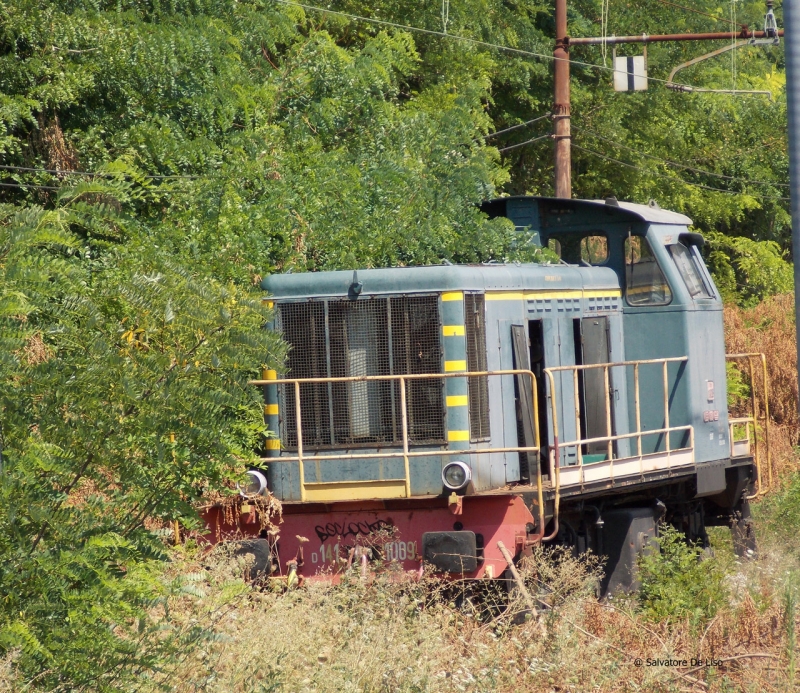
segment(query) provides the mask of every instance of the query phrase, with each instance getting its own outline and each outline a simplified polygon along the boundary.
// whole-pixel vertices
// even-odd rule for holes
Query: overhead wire
[[[585,152],[589,154],[622,166],[640,171],[654,177],[665,179],[673,182],[714,192],[733,195],[747,195],[754,198],[779,201],[788,201],[791,199],[787,197],[770,196],[756,193],[729,190],[688,181],[672,176],[647,169],[635,164],[611,157],[573,142],[572,146],[577,149]]]
[[[731,40],[731,49],[730,53],[731,57],[731,66],[732,88],[735,92],[737,88],[737,65],[736,56],[737,52],[736,47],[737,40],[732,35]],[[731,0],[731,14],[732,24],[735,24],[736,14],[736,0]]]
[[[12,171],[50,173],[60,175],[78,175],[98,177],[117,177],[121,175],[131,175],[123,172],[118,173],[106,172],[95,172],[74,170],[54,169],[49,169],[41,167],[28,167],[13,165],[6,165],[0,164],[0,169]],[[186,174],[162,175],[141,174],[140,177],[150,179],[196,179],[202,177],[198,175]]]
[[[540,121],[551,117],[552,113],[548,113],[541,116],[507,128],[487,134],[482,139],[486,139],[513,131],[533,124]]]
[[[529,144],[548,138],[552,138],[552,133],[548,133],[543,135],[530,139],[524,142],[518,143],[502,148],[498,149],[499,152],[503,152],[507,151]]]
[[[748,184],[767,185],[785,188],[789,188],[790,184],[770,181],[753,180],[745,178],[718,173],[694,167],[650,154],[642,152],[632,147],[620,143],[615,140],[604,136],[588,128],[572,124],[572,129],[589,135],[621,149],[624,149],[647,158],[655,160],[668,165],[678,167],[688,171],[702,175],[706,175],[732,181]]]
[[[273,2],[289,6],[294,6],[309,10],[382,26],[455,40],[520,56],[536,58],[553,62],[558,61],[564,61],[574,66],[598,69],[610,72],[615,72],[614,66],[608,66],[571,59],[557,58],[554,55],[527,50],[480,40],[458,34],[450,33],[383,20],[330,9],[291,0],[273,0]],[[650,82],[670,84],[669,80],[652,77],[647,77]]]
[[[61,188],[56,186],[48,186],[35,184],[17,183],[10,183],[0,182],[0,187],[15,188],[22,188],[24,189],[28,188],[50,190],[54,191],[61,190]]]

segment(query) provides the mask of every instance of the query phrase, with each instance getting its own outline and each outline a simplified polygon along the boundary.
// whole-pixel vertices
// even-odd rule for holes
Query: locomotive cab
[[[687,357],[685,361],[667,363],[669,390],[664,394],[663,375],[652,368],[640,368],[639,390],[649,395],[638,399],[641,430],[655,430],[665,428],[665,405],[659,391],[668,399],[666,407],[671,425],[692,426],[694,459],[699,465],[700,495],[711,495],[725,486],[724,461],[732,455],[728,420],[722,300],[701,257],[702,235],[688,231],[692,221],[683,215],[663,210],[653,203],[644,206],[611,199],[590,203],[584,201],[519,197],[491,201],[483,207],[492,216],[508,216],[518,228],[525,228],[568,263],[586,267],[602,266],[613,269],[621,286],[625,359],[632,360]],[[655,453],[666,448],[665,436],[647,436],[642,442],[645,451]],[[669,433],[671,450],[688,444],[689,429]],[[627,397],[631,403],[636,396],[629,379]],[[629,422],[630,431],[636,427],[633,417]],[[631,406],[630,417],[637,416]]]

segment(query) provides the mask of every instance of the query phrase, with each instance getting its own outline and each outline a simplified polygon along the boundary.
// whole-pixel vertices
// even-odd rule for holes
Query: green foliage
[[[116,690],[163,668],[200,633],[175,629],[169,611],[170,584],[161,580],[165,550],[150,528],[172,519],[197,527],[196,501],[210,490],[223,491],[244,471],[265,433],[259,391],[246,384],[263,366],[280,367],[284,349],[262,326],[270,318],[257,287],[260,277],[272,271],[520,257],[529,252],[507,220],[488,221],[475,206],[508,179],[495,151],[480,138],[492,126],[484,108],[490,86],[486,70],[455,83],[439,81],[411,90],[421,58],[411,37],[401,32],[378,32],[341,42],[298,10],[258,0],[157,3],[23,2],[0,3],[0,145],[8,186],[0,190],[0,408],[2,464],[0,500],[0,654],[16,651],[19,676],[42,689]]]
[[[99,9],[94,3],[51,3],[45,11],[33,0],[6,8],[4,74],[0,74],[0,92],[24,101],[33,116],[8,115],[8,163],[59,170],[92,170],[127,163],[126,179],[135,181],[132,208],[148,230],[138,236],[144,245],[155,243],[192,264],[202,259],[205,269],[221,280],[255,281],[264,274],[282,270],[438,263],[442,258],[464,262],[519,257],[513,226],[504,220],[488,221],[475,207],[508,180],[495,149],[484,145],[481,136],[492,127],[485,109],[490,87],[488,64],[455,81],[443,79],[412,86],[429,67],[421,68],[419,52],[411,36],[402,32],[377,31],[340,41],[299,9],[257,0],[221,0],[148,6],[130,2]],[[10,179],[60,187],[65,175],[35,174],[10,171]],[[7,198],[39,201],[50,194],[32,190],[27,194],[5,191]]]
[[[759,505],[760,514],[757,519],[762,525],[767,526],[782,542],[790,553],[797,554],[798,550],[796,538],[800,529],[800,473],[795,471],[786,477],[781,486],[776,493],[769,494]],[[797,449],[794,454],[797,460]]]
[[[769,296],[781,293],[787,293],[793,290],[793,269],[779,245],[773,241],[756,241],[749,238],[726,236],[717,232],[711,232],[705,236],[710,248],[707,254],[707,262],[723,300],[736,303],[744,307],[751,307]]]
[[[135,232],[135,224],[114,209],[124,203],[127,183],[87,183],[63,191],[52,208],[4,206],[0,220],[0,293],[2,452],[0,502],[0,652],[20,651],[16,665],[41,688],[116,690],[140,671],[164,666],[184,643],[180,634],[163,631],[170,619],[157,605],[166,601],[170,590],[160,580],[163,545],[144,524],[179,518],[189,527],[197,523],[194,503],[208,488],[222,488],[239,474],[264,433],[258,392],[246,384],[270,358],[279,359],[282,350],[262,327],[268,313],[253,290],[208,278],[179,265],[164,251],[108,242]]]
[[[744,375],[735,362],[727,361],[726,366],[727,400],[729,409],[737,408],[744,400],[750,397],[751,391],[749,383],[745,381]]]
[[[639,594],[640,610],[645,618],[654,622],[672,622],[686,619],[695,624],[706,622],[712,618],[727,598],[723,571],[713,559],[702,560],[703,549],[687,544],[682,533],[668,525],[662,525],[657,540],[659,550],[643,555],[639,564],[639,575],[641,582],[641,589]]]

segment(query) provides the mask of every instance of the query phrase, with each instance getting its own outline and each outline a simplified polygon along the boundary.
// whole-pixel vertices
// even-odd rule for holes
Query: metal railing
[[[750,397],[751,413],[747,416],[729,419],[731,451],[731,457],[736,456],[735,451],[734,435],[736,426],[745,426],[747,436],[748,448],[751,440],[750,435],[752,426],[753,460],[756,470],[758,490],[746,499],[750,500],[765,494],[773,484],[771,454],[769,401],[769,389],[766,356],[762,353],[737,353],[735,354],[726,354],[726,361],[732,362],[746,360],[750,378]],[[759,416],[758,398],[756,393],[755,360],[760,361],[763,390],[763,416]],[[766,463],[768,475],[768,486],[764,487],[762,475],[761,454],[761,446],[759,438],[759,424],[763,424],[763,438],[766,451]]]
[[[510,369],[506,370],[399,375],[266,379],[249,381],[249,385],[265,387],[294,387],[294,413],[297,443],[295,455],[262,458],[264,462],[269,464],[294,462],[298,463],[300,482],[300,501],[306,501],[307,488],[317,483],[327,485],[331,483],[351,484],[355,486],[366,483],[374,483],[379,480],[350,480],[339,482],[306,482],[305,477],[305,463],[335,460],[369,460],[404,459],[404,479],[380,479],[381,482],[402,482],[404,486],[404,497],[411,497],[411,460],[418,457],[475,455],[499,453],[539,453],[541,448],[538,411],[538,387],[535,375],[530,370]],[[490,447],[461,449],[452,449],[443,445],[433,449],[427,443],[424,450],[411,450],[409,440],[406,389],[407,383],[415,380],[482,377],[494,377],[499,376],[522,376],[530,379],[531,386],[533,429],[536,443],[532,446]],[[369,382],[369,381],[398,382],[399,388],[402,450],[358,453],[305,454],[303,449],[301,385],[311,384]],[[539,527],[542,532],[544,525],[544,508],[541,475],[537,470],[536,479],[540,510]]]
[[[636,439],[636,455],[631,456],[639,459],[639,473],[643,474],[644,455],[642,448],[642,438],[646,436],[663,435],[665,439],[665,453],[667,457],[667,469],[671,469],[671,456],[673,452],[670,440],[670,433],[683,431],[689,433],[689,445],[675,450],[690,450],[694,448],[694,430],[692,425],[671,426],[669,414],[669,387],[668,364],[688,362],[688,356],[656,359],[636,360],[611,363],[563,366],[543,369],[549,383],[549,397],[554,439],[550,460],[550,472],[554,487],[554,528],[552,534],[542,540],[550,540],[558,534],[558,515],[560,499],[560,463],[561,451],[566,448],[576,447],[581,484],[585,483],[585,472],[582,449],[584,445],[606,443],[606,459],[600,462],[609,462],[609,479],[614,480],[614,443],[618,441]],[[603,375],[606,436],[584,438],[580,432],[583,412],[579,373],[594,369],[603,369]],[[616,435],[613,431],[613,417],[611,409],[611,383],[610,368],[633,368],[634,405],[636,431]],[[640,366],[662,365],[662,377],[664,424],[663,428],[642,430],[640,404]],[[555,373],[572,372],[576,438],[570,441],[560,441],[559,428]]]
[[[538,383],[532,371],[520,369],[507,370],[399,375],[269,379],[249,381],[251,385],[265,387],[293,387],[297,445],[296,454],[264,458],[264,462],[271,464],[297,462],[299,470],[301,502],[306,500],[308,486],[333,484],[354,485],[382,482],[403,483],[404,497],[411,497],[411,460],[418,457],[473,455],[500,453],[541,453],[538,402]],[[636,451],[626,460],[639,458],[639,474],[644,474],[644,456],[642,438],[663,435],[668,471],[674,452],[694,450],[694,428],[690,425],[674,426],[670,424],[669,399],[670,386],[668,363],[687,363],[688,357],[677,357],[555,367],[543,369],[549,386],[548,398],[553,430],[553,445],[550,452],[550,480],[554,491],[553,532],[544,538],[544,509],[542,479],[538,463],[535,474],[539,505],[539,532],[543,541],[551,540],[557,535],[560,497],[560,461],[562,449],[576,448],[581,485],[585,483],[585,467],[594,463],[584,463],[582,447],[593,444],[605,444],[606,458],[595,463],[608,462],[610,481],[614,479],[614,442],[635,439]],[[451,449],[449,445],[425,446],[425,450],[412,450],[408,432],[407,383],[415,380],[483,377],[522,376],[531,379],[532,425],[535,438],[534,446],[521,446]],[[351,383],[369,381],[398,382],[399,389],[402,449],[359,453],[305,454],[303,447],[301,385],[318,383]],[[757,471],[758,491],[751,498],[761,495],[772,485],[767,369],[765,356],[761,353],[727,354],[726,360],[747,360],[750,369],[752,415],[729,420],[732,457],[734,452],[734,427],[745,425],[749,442],[751,426],[753,431],[754,459]],[[305,477],[305,463],[335,460],[379,460],[403,458],[404,474],[403,479],[349,480],[338,482],[306,482]],[[582,404],[579,374],[594,369],[602,369],[606,436],[584,437],[581,433],[581,420],[585,412]],[[642,429],[640,387],[640,368],[660,364],[662,373],[663,427],[656,429]],[[630,368],[633,372],[633,399],[635,430],[628,433],[615,433],[612,409],[612,390],[611,373],[612,368]],[[559,391],[556,387],[555,373],[572,372],[576,439],[560,441],[558,407]],[[761,359],[764,395],[763,416],[759,416],[758,399],[755,392],[755,374],[754,359]],[[764,488],[760,461],[759,424],[763,424],[769,484]],[[688,433],[688,445],[673,448],[670,435],[681,432]]]

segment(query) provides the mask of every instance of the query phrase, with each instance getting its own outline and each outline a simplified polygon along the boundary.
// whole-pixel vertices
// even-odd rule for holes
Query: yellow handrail
[[[576,447],[581,473],[581,484],[585,481],[581,446],[586,444],[607,442],[608,448],[609,474],[613,481],[613,441],[636,438],[637,442],[637,453],[640,463],[640,475],[643,471],[642,437],[660,434],[665,434],[666,452],[669,461],[671,453],[670,433],[678,431],[689,431],[689,449],[694,450],[694,426],[670,426],[668,392],[669,394],[668,363],[680,363],[688,361],[688,356],[653,359],[631,360],[611,363],[570,365],[543,369],[550,387],[549,397],[554,439],[553,450],[550,460],[551,475],[554,485],[554,529],[543,541],[554,539],[558,532],[558,518],[560,502],[560,452],[562,448]],[[608,435],[590,438],[581,438],[580,429],[581,409],[577,383],[578,379],[578,371],[603,368],[605,396],[605,416]],[[612,434],[609,368],[633,366],[634,376],[634,400],[636,431],[624,434]],[[648,364],[662,364],[664,407],[664,427],[656,430],[642,431],[640,410],[639,367]],[[573,379],[577,438],[572,441],[560,441],[557,407],[557,394],[554,373],[572,371]]]
[[[301,502],[306,500],[306,486],[303,463],[308,460],[314,461],[368,459],[404,459],[404,487],[405,497],[411,497],[410,476],[410,459],[418,457],[466,455],[500,453],[539,453],[541,449],[540,431],[538,416],[538,384],[533,371],[523,369],[506,369],[494,371],[469,371],[461,372],[393,375],[293,378],[250,380],[249,384],[255,386],[293,386],[295,397],[295,412],[297,444],[296,455],[262,458],[267,464],[297,462],[299,469]],[[409,449],[406,389],[406,381],[455,378],[490,377],[517,375],[530,377],[531,383],[532,409],[535,445],[524,446],[429,450],[414,451]],[[400,386],[400,410],[402,437],[402,449],[398,452],[382,452],[318,454],[310,456],[304,452],[302,438],[302,420],[301,385],[310,384],[360,382],[365,381],[397,381]],[[537,464],[536,480],[539,508],[539,534],[544,533],[544,513],[543,492],[540,468]]]
[[[773,478],[771,456],[771,444],[769,406],[769,385],[766,358],[765,354],[760,352],[726,354],[726,361],[747,360],[750,377],[750,398],[752,410],[751,416],[730,420],[731,454],[733,456],[733,425],[745,423],[748,428],[748,441],[749,439],[749,425],[753,424],[754,436],[754,450],[753,459],[756,471],[758,490],[746,499],[750,500],[765,494],[773,486]],[[764,410],[764,417],[758,417],[758,402],[755,389],[755,373],[753,359],[759,359],[762,367]],[[761,469],[760,448],[757,426],[761,421],[764,426],[764,439],[766,451],[768,478],[768,485],[764,489]]]

